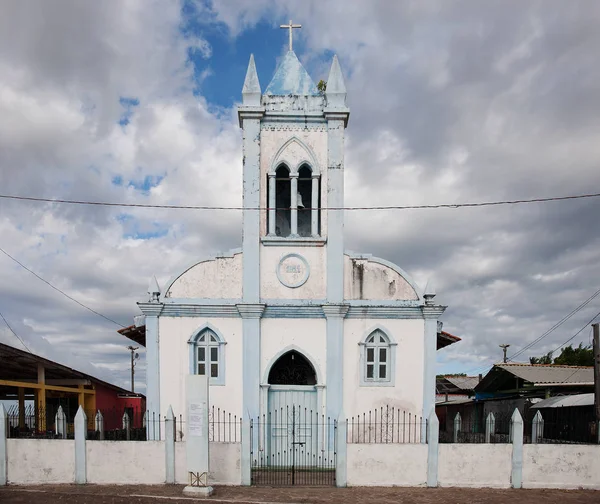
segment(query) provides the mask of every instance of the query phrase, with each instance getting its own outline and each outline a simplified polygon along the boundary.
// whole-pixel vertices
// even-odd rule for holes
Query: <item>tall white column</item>
[[[268,205],[269,209],[268,214],[268,234],[272,236],[276,235],[276,178],[275,174],[269,174],[269,198]]]
[[[311,235],[314,237],[318,236],[318,231],[319,193],[319,176],[313,174],[311,184],[312,182],[311,211]]]
[[[290,214],[291,226],[291,236],[298,236],[297,221],[297,210],[298,174],[290,174],[291,188],[291,210]]]

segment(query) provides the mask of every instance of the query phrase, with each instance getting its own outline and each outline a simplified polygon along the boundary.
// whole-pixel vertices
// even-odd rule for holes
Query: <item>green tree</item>
[[[324,93],[326,90],[327,82],[323,80],[320,80],[317,85],[317,89],[318,89],[320,93]]]
[[[593,366],[594,362],[593,351],[591,347],[584,347],[581,342],[578,347],[574,348],[570,345],[564,348],[559,356],[554,359],[554,364],[582,366]]]
[[[549,353],[541,357],[530,357],[530,364],[541,364],[545,365],[552,364],[552,352],[549,352]]]
[[[552,358],[552,352],[550,352],[544,356],[540,357],[530,357],[530,364],[550,364],[561,365],[584,366],[593,366],[594,362],[592,347],[584,346],[581,342],[578,347],[574,348],[570,345],[564,348],[559,356],[553,359]]]

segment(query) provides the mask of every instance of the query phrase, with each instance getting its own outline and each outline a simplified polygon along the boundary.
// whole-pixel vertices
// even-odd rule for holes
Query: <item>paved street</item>
[[[351,488],[345,489],[296,487],[292,488],[218,487],[209,501],[214,504],[225,503],[243,504],[248,503],[338,503],[351,504],[358,503],[381,504],[403,503],[410,504],[497,504],[510,502],[512,504],[529,504],[533,502],[540,504],[588,504],[600,502],[600,492],[579,490],[568,491],[556,490],[508,490],[440,488],[435,489],[419,488]],[[12,486],[0,488],[0,504],[52,504],[57,503],[70,504],[188,504],[198,499],[182,496],[183,486],[105,486],[48,485],[44,486]]]

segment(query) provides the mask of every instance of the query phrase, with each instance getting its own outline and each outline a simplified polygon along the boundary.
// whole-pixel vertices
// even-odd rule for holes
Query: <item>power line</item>
[[[531,348],[553,332],[555,330],[586,306],[594,299],[600,294],[600,288],[586,300],[568,314],[561,319],[543,334],[512,355],[508,360],[512,361],[515,358],[519,356],[526,351]]]
[[[598,312],[592,319],[583,326],[580,330],[567,340],[555,349],[552,353],[556,352],[558,350],[565,345],[571,341],[576,337],[587,327],[594,322],[595,319],[599,316],[600,316],[600,312]]]
[[[21,343],[27,350],[29,353],[33,354],[33,353],[25,343],[17,334],[12,328],[2,313],[0,311],[0,316],[3,320],[6,325],[12,333]]]
[[[67,294],[63,291],[49,282],[33,271],[26,266],[0,247],[0,251],[24,269],[49,286],[61,294],[82,307],[99,316],[110,322],[115,324],[122,328],[126,327],[125,326],[106,316],[93,309]]]
[[[600,289],[599,289],[572,311],[539,337],[524,347],[513,354],[507,361],[511,361],[536,344],[548,335],[587,305],[600,294]],[[480,371],[484,371],[487,373],[493,366],[486,365],[475,368],[471,368],[466,373],[477,373]],[[552,352],[553,353],[577,336],[581,331],[580,331]],[[590,324],[588,323],[584,328]],[[594,317],[593,321],[597,317]]]
[[[290,210],[290,207],[280,208],[258,207],[228,206],[190,205],[167,205],[155,204],[107,202],[42,198],[0,194],[0,199],[10,199],[14,200],[52,203],[131,208],[145,208],[179,210],[234,210],[238,211],[247,210],[261,211],[276,210]],[[452,209],[533,203],[570,200],[600,197],[600,193],[542,198],[480,202],[421,205],[379,206],[330,207],[321,209],[325,211],[344,210],[350,211],[393,210],[443,209],[442,208]]]

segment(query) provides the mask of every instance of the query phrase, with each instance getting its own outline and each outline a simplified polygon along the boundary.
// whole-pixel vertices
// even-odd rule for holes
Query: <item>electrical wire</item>
[[[10,254],[0,247],[0,251],[24,269],[49,286],[67,298],[93,313],[103,318],[108,321],[117,325],[122,328],[126,327],[125,326],[108,317],[84,304],[66,293],[46,280],[26,266]]]
[[[525,351],[529,349],[553,332],[557,328],[586,306],[600,294],[600,289],[599,289],[572,311],[539,337],[518,351],[509,358],[507,358],[507,362],[512,360],[520,355]],[[478,373],[482,371],[486,373],[493,368],[493,364],[478,367],[467,370],[467,374],[474,373]],[[577,336],[582,331],[580,331],[552,352],[553,353]]]
[[[1,317],[8,328],[12,333],[21,343],[29,353],[33,354],[33,353],[25,343],[18,335],[13,329],[8,322],[2,313],[1,311],[0,313],[0,317]]]
[[[335,211],[344,210],[348,211],[397,210],[439,209],[443,208],[452,209],[533,203],[570,200],[600,197],[600,193],[553,197],[528,199],[495,201],[465,203],[447,204],[413,205],[390,206],[330,207],[320,209],[326,211]],[[262,211],[275,210],[291,210],[287,207],[283,208],[254,207],[232,206],[186,205],[169,205],[134,203],[119,203],[79,200],[54,199],[0,194],[0,199],[9,199],[21,201],[26,201],[67,204],[82,205],[116,207],[143,208],[187,210],[235,210],[239,211],[246,210]]]
[[[600,312],[598,312],[592,319],[583,326],[580,330],[567,340],[555,349],[554,349],[552,353],[556,352],[558,350],[571,341],[576,337],[587,327],[594,322],[595,319],[599,316],[600,316]]]
[[[516,352],[506,360],[510,361],[519,356],[523,353],[531,348],[549,335],[555,330],[586,306],[594,299],[600,294],[600,288],[586,300],[573,310],[569,314],[565,316],[539,337],[534,340]]]

